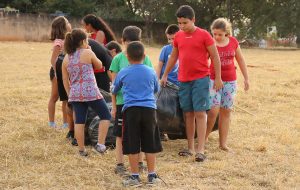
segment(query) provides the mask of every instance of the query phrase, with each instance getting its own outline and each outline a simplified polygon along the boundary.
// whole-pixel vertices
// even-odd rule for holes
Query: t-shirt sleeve
[[[175,35],[173,42],[173,47],[178,48],[178,31]]]
[[[153,68],[153,66],[149,57],[146,55],[144,61],[144,65],[146,65],[152,68]]]
[[[119,70],[119,66],[120,58],[119,57],[121,56],[116,55],[118,56],[116,56],[112,59],[111,64],[109,70],[115,73],[117,73],[121,70]]]
[[[160,62],[161,60],[164,64],[165,60],[165,52],[166,48],[164,47],[163,47],[160,54],[159,59]]]
[[[232,42],[235,49],[237,49],[239,45],[239,43],[237,39],[233,37],[231,37]]]
[[[208,31],[204,30],[204,35],[205,45],[206,47],[210,46],[214,44],[214,41],[212,37]]]

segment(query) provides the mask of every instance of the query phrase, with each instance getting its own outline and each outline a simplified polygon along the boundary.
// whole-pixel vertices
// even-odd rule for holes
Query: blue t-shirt
[[[154,70],[148,66],[141,64],[133,64],[121,70],[117,75],[113,85],[112,93],[115,94],[122,88],[124,102],[123,111],[124,111],[129,107],[138,106],[143,107],[147,107],[151,108],[156,109],[156,104],[155,93],[158,92],[159,88],[158,80]]]
[[[162,61],[163,63],[162,69],[160,75],[160,79],[165,71],[167,63],[172,51],[173,47],[171,44],[170,44],[163,47],[160,54],[159,61]],[[179,68],[178,59],[175,65],[171,71],[168,75],[168,81],[169,81],[177,85],[179,84],[178,79],[178,66]]]

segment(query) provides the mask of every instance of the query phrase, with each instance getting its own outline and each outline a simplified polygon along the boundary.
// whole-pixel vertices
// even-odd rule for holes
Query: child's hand
[[[116,112],[116,108],[112,107],[111,112],[112,119],[113,117],[115,119]]]
[[[167,76],[163,75],[160,81],[161,86],[165,87],[167,82]]]
[[[250,81],[246,80],[244,82],[244,90],[247,91],[249,90],[249,82]]]
[[[217,91],[222,88],[223,88],[223,83],[221,79],[217,79],[217,77],[214,82],[214,89]]]

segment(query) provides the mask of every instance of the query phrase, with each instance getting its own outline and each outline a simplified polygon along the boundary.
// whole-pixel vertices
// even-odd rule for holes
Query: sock
[[[62,128],[68,128],[68,123],[64,123],[62,126]]]
[[[51,127],[55,127],[56,125],[56,123],[54,122],[48,122],[48,125]]]
[[[132,177],[136,179],[140,178],[139,177],[139,173],[132,173]]]
[[[148,176],[151,176],[156,177],[156,175],[157,177],[156,172],[152,172],[148,173]]]
[[[106,146],[102,144],[98,143],[97,142],[98,147],[99,145],[101,150],[102,151],[106,150]]]

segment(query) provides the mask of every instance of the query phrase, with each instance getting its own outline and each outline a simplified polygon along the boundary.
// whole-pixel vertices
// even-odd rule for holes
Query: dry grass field
[[[233,149],[233,153],[227,153],[218,149],[218,133],[213,133],[206,147],[207,161],[203,163],[195,163],[192,158],[180,158],[176,153],[187,145],[185,140],[176,140],[163,143],[164,151],[158,155],[158,172],[168,185],[151,189],[300,189],[300,51],[276,51],[252,49],[245,49],[243,52],[249,67],[251,89],[247,94],[243,90],[243,81],[239,72],[239,87],[236,104],[229,136],[229,146]],[[47,103],[50,92],[50,85],[49,76],[51,44],[47,43],[5,42],[0,42],[0,185],[0,189],[122,189],[121,178],[114,174],[113,170],[115,165],[114,151],[110,151],[103,156],[97,155],[88,148],[90,155],[87,159],[77,156],[77,148],[71,146],[65,138],[67,130],[63,131],[54,130],[47,127]],[[155,64],[158,57],[159,48],[147,48],[147,53]],[[60,106],[57,106],[57,116],[56,121],[61,124],[61,117]],[[146,179],[146,174],[142,174],[142,178]]]

